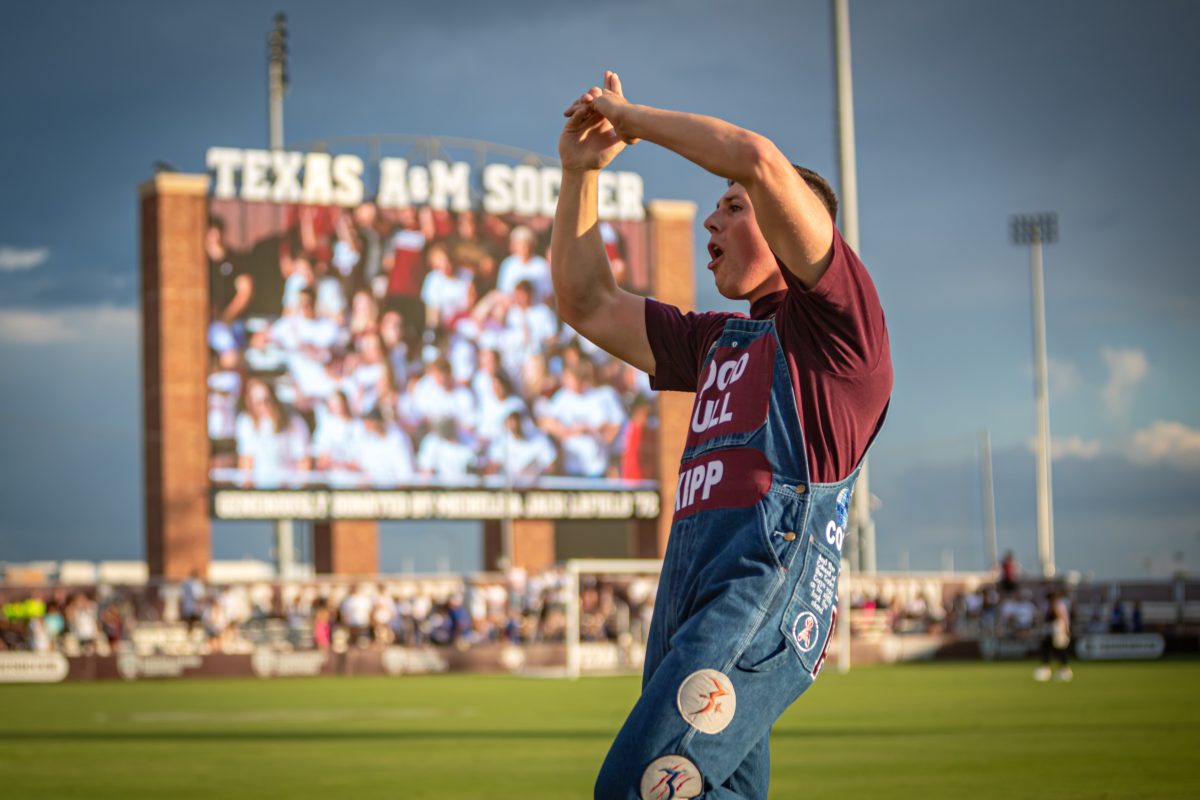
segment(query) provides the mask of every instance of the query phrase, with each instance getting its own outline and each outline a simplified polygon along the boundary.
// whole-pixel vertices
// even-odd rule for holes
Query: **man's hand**
[[[608,112],[619,119],[621,115],[619,108],[629,106],[623,97],[620,81],[614,72],[608,71],[605,75],[605,89],[594,87],[579,97],[564,113],[568,120],[560,137],[559,152],[564,170],[597,170],[605,167],[630,143],[634,141],[623,137]]]
[[[605,88],[594,87],[586,93],[565,113],[569,114],[579,108],[589,108],[604,117],[624,144],[636,144],[640,139],[631,132],[629,111],[632,107],[625,98],[620,78],[615,72],[605,71]]]

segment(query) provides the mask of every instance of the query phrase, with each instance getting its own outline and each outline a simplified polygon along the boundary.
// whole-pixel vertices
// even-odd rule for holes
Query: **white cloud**
[[[1102,391],[1102,400],[1107,411],[1115,417],[1127,413],[1134,388],[1148,375],[1148,362],[1143,351],[1132,348],[1119,348],[1103,347],[1101,353],[1109,371],[1108,379]]]
[[[1102,447],[1099,440],[1086,440],[1078,436],[1061,437],[1052,437],[1051,451],[1053,459],[1058,460],[1072,459],[1086,460],[1093,459],[1101,453]]]
[[[1130,460],[1137,464],[1144,465],[1165,464],[1179,468],[1188,469],[1200,468],[1200,430],[1191,428],[1181,422],[1158,420],[1149,427],[1138,431],[1131,437],[1128,452]]]
[[[67,342],[88,341],[114,336],[130,336],[136,331],[139,319],[137,309],[102,306],[101,307],[48,311],[34,311],[15,309],[0,309],[0,342],[39,345]]]
[[[1078,435],[1062,437],[1051,437],[1051,448],[1052,460],[1059,461],[1070,459],[1083,460],[1089,460],[1095,458],[1101,454],[1103,448],[1099,440],[1086,440]],[[1027,443],[1029,451],[1036,454],[1036,439],[1031,437]]]
[[[49,249],[44,247],[38,248],[16,248],[5,245],[0,245],[0,272],[12,272],[28,270],[35,268],[44,262],[49,257]]]

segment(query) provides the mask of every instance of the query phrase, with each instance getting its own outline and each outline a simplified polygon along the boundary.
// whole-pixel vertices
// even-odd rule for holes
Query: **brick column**
[[[693,310],[695,305],[695,280],[693,247],[696,204],[687,201],[653,200],[648,203],[648,214],[651,228],[651,258],[653,266],[653,297],[687,311]],[[659,395],[660,426],[657,447],[657,467],[660,484],[661,514],[657,523],[635,522],[632,536],[638,557],[660,558],[664,555],[672,518],[679,461],[685,443],[693,396],[687,393],[665,392]]]
[[[194,569],[205,575],[211,556],[211,541],[207,468],[209,453],[206,412],[208,352],[206,342],[210,283],[202,241],[207,223],[208,176],[161,173],[140,186],[142,350],[145,555],[150,576],[182,580]]]
[[[555,535],[555,520],[512,520],[512,565],[522,567],[530,574],[539,572],[553,565],[556,560]],[[486,520],[484,524],[483,546],[484,570],[498,570],[503,554],[503,522],[499,520]]]
[[[313,524],[313,550],[314,566],[316,574],[361,575],[373,575],[379,572],[378,543],[378,524],[376,520],[341,520],[329,522],[318,522]]]

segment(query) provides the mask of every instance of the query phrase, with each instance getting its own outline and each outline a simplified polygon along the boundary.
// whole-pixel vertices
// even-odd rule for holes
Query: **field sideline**
[[[425,677],[141,682],[0,687],[0,796],[7,798],[463,798],[590,798],[593,776],[636,693],[635,678],[591,678],[574,682],[493,676],[446,675]],[[831,664],[814,688],[781,719],[772,736],[773,798],[1055,798],[1173,798],[1200,796],[1200,773],[1192,760],[1200,746],[1200,660],[1142,664],[1083,664],[1072,684],[1035,684],[1030,663],[919,665],[861,668],[840,676]]]

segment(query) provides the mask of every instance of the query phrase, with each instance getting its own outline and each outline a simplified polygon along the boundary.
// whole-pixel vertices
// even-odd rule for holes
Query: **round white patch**
[[[819,632],[819,623],[813,612],[805,611],[797,616],[793,624],[792,631],[793,638],[802,652],[808,652],[813,649],[817,641]]]
[[[725,729],[732,719],[736,709],[736,698],[734,688],[728,677],[719,671],[711,669],[703,669],[689,675],[682,683],[677,694],[677,706],[684,720],[702,733],[715,734]]]
[[[693,798],[699,796],[703,790],[703,781],[698,769],[691,761],[682,756],[668,755],[654,760],[644,771],[640,786],[640,797],[644,800],[678,800],[684,798]]]

